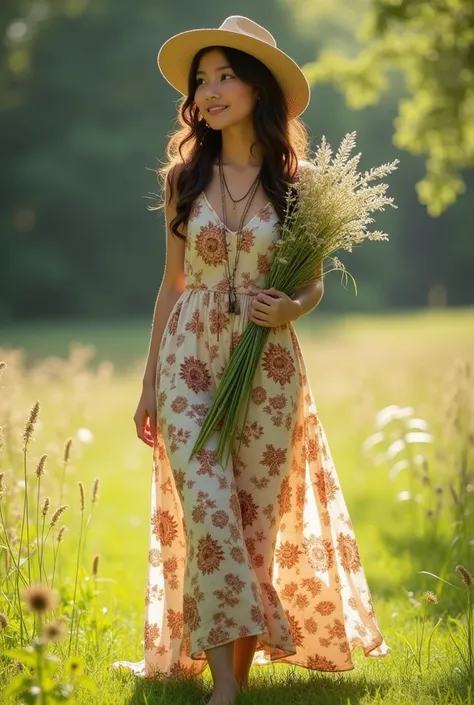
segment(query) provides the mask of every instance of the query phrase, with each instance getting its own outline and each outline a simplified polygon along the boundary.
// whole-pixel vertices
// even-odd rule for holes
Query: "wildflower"
[[[64,450],[63,462],[66,463],[69,461],[71,448],[72,443],[72,439],[68,439],[66,442]]]
[[[28,420],[25,426],[23,434],[24,445],[25,449],[31,439],[34,429],[36,423],[38,419],[39,412],[40,406],[38,400],[32,408],[30,412]]]
[[[472,575],[464,566],[460,565],[459,564],[456,568],[456,569],[461,575],[462,580],[466,587],[471,588],[474,583],[474,579]]]
[[[46,453],[44,456],[43,454],[38,462],[35,473],[38,478],[42,475],[44,474],[44,468],[47,457]]]
[[[437,604],[438,600],[436,596],[433,592],[429,591],[427,591],[423,593],[423,597],[425,601],[433,604]]]
[[[48,610],[53,610],[57,607],[58,601],[58,594],[45,585],[39,584],[33,584],[23,591],[22,598],[30,610],[34,612],[42,613]]]
[[[49,497],[45,497],[43,500],[42,506],[41,508],[41,512],[43,516],[47,516],[46,515],[49,509],[50,504],[50,500]]]
[[[53,528],[64,511],[69,508],[69,505],[61,505],[54,513],[52,516],[50,523],[50,527]]]
[[[0,630],[3,631],[7,629],[9,621],[8,622],[8,617],[2,612],[0,612]]]
[[[98,555],[94,557],[92,569],[92,573],[94,577],[97,576],[98,573],[99,557]]]
[[[80,493],[80,508],[81,512],[83,512],[85,508],[85,495],[84,486],[82,482],[78,482],[79,489]]]
[[[63,639],[66,634],[66,630],[65,625],[63,619],[57,619],[45,625],[44,626],[41,633],[42,638],[47,642],[57,642]]]
[[[97,476],[94,481],[92,489],[92,503],[94,504],[96,503],[98,498],[99,484],[99,479]]]

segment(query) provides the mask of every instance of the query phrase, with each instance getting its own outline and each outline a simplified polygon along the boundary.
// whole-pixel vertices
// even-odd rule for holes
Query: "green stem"
[[[74,621],[76,610],[76,601],[78,581],[80,564],[82,549],[82,540],[84,520],[84,512],[82,509],[81,516],[81,523],[77,556],[76,568],[75,581],[72,610],[70,635],[68,651],[68,656],[70,656],[72,644],[74,629]]]

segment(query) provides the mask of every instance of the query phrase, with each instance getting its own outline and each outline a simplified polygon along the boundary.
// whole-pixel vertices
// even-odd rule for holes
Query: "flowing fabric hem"
[[[308,665],[307,660],[305,663],[288,659],[297,654],[296,650],[280,656],[274,654],[270,649],[281,650],[277,647],[273,647],[266,642],[259,641],[256,648],[252,666],[264,667],[278,663],[282,663],[324,673],[343,673],[355,670],[355,665],[353,661],[353,653],[357,648],[361,648],[366,658],[386,658],[392,650],[385,643],[383,636],[380,640],[374,642],[369,646],[365,646],[361,643],[354,644],[349,653],[350,665],[346,668],[330,669]],[[160,678],[173,680],[176,676],[157,671],[151,675],[146,675],[146,662],[144,658],[139,662],[117,661],[110,665],[112,669],[117,670],[124,668],[139,677],[152,680]],[[208,664],[206,656],[189,657],[196,663],[200,662],[200,666],[192,674],[188,674],[187,678],[199,677],[206,668]],[[214,646],[222,646],[235,640],[230,640]],[[378,653],[373,652],[382,647],[382,651]]]

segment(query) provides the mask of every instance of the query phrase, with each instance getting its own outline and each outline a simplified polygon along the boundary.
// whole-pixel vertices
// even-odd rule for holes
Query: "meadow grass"
[[[474,687],[463,672],[463,659],[449,633],[461,644],[462,626],[449,621],[460,616],[467,594],[455,565],[474,569],[473,521],[474,487],[472,406],[473,398],[474,326],[472,309],[379,316],[307,317],[296,325],[319,414],[328,436],[374,601],[378,621],[392,652],[385,659],[367,659],[355,652],[356,670],[341,674],[312,672],[284,665],[253,667],[250,688],[237,702],[282,705],[287,702],[333,704],[474,703]],[[1,458],[11,523],[17,527],[22,517],[13,503],[22,496],[21,439],[25,422],[36,400],[40,401],[39,417],[26,456],[32,508],[36,500],[35,468],[42,454],[47,454],[41,495],[50,494],[53,511],[59,504],[61,477],[65,473],[62,502],[70,506],[60,519],[67,529],[59,548],[55,582],[62,596],[59,612],[76,621],[75,637],[50,645],[63,664],[69,653],[83,657],[87,673],[97,686],[96,696],[79,686],[74,699],[79,703],[152,703],[184,705],[205,702],[212,686],[208,670],[194,682],[148,682],[109,668],[114,659],[139,660],[142,656],[142,631],[148,542],[151,471],[151,451],[136,439],[132,418],[138,398],[150,321],[109,323],[25,326],[0,330],[0,359],[8,363],[0,383],[0,422],[7,440]],[[409,444],[392,458],[386,449],[406,432],[398,419],[386,425],[385,440],[369,449],[363,443],[376,432],[375,415],[389,405],[414,408],[411,417],[425,420],[433,443]],[[14,619],[0,593],[0,611],[8,615],[9,625],[0,634],[2,651],[19,641]],[[15,659],[0,657],[0,691],[19,669]],[[92,518],[82,545],[75,609],[73,603],[81,521],[86,522],[92,508]],[[100,477],[98,501],[91,506],[92,485]],[[425,603],[423,592],[434,591],[438,602]],[[64,465],[64,446],[71,437],[70,460]],[[420,647],[422,616],[426,610],[425,637]],[[85,510],[82,514],[79,481],[85,490]],[[443,576],[454,588],[421,571]],[[428,639],[439,618],[441,622],[433,635],[428,654]],[[392,468],[399,462],[405,463],[396,475]],[[98,555],[98,568],[94,576],[93,559]],[[81,345],[69,349],[71,340]],[[463,449],[468,448],[466,468]]]

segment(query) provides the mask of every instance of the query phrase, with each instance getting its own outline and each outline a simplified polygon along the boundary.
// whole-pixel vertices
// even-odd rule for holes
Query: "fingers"
[[[144,443],[149,446],[153,448],[156,434],[152,435],[150,428],[149,420],[148,416],[144,415],[137,415],[137,413],[134,417],[135,424],[137,437]],[[151,428],[155,429],[155,423]]]

